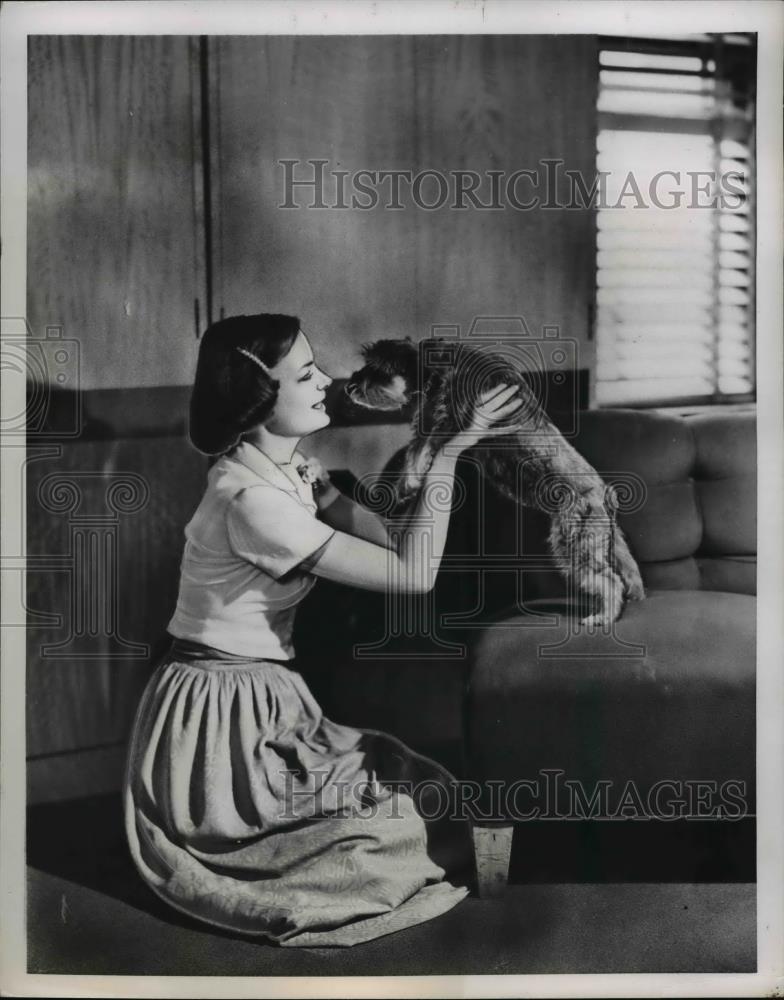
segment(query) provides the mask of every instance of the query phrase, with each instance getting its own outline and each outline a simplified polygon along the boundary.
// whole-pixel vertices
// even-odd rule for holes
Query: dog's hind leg
[[[577,497],[571,507],[554,515],[551,523],[550,548],[557,566],[566,577],[576,598],[580,594],[594,598],[594,612],[581,620],[585,625],[608,625],[619,618],[623,608],[624,590],[623,581],[611,563],[611,555],[614,526],[603,510],[585,496]]]
[[[577,585],[585,593],[597,599],[594,612],[581,620],[587,626],[608,626],[620,617],[624,606],[624,581],[617,570],[615,544],[619,532],[613,518],[607,518],[603,513],[595,520],[586,519],[575,541],[577,556],[575,572]],[[597,507],[589,507],[590,513],[597,518]]]
[[[630,551],[626,540],[621,530],[616,526],[614,530],[613,540],[614,568],[620,576],[623,582],[625,590],[625,598],[629,600],[642,600],[645,596],[644,587],[639,568]]]
[[[615,621],[620,617],[623,607],[623,582],[620,576],[607,565],[600,571],[594,571],[587,575],[585,579],[577,580],[582,591],[596,598],[599,610],[581,619],[581,623],[591,628],[598,626],[607,626]]]

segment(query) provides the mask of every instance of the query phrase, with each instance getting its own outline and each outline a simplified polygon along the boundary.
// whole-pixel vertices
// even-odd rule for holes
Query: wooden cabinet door
[[[417,89],[417,148],[423,169],[446,171],[504,172],[499,180],[498,209],[441,209],[422,222],[417,243],[418,325],[426,332],[433,323],[459,324],[464,332],[474,317],[524,317],[534,337],[541,337],[544,327],[557,328],[559,337],[576,341],[584,350],[577,367],[587,367],[589,305],[593,302],[595,229],[593,210],[568,206],[571,192],[567,171],[577,171],[589,188],[595,172],[596,96],[596,45],[594,36],[475,35],[471,36],[419,36],[416,41]],[[491,185],[486,182],[479,192],[481,203],[492,205]],[[546,368],[560,367],[547,358]]]
[[[339,376],[352,369],[358,343],[383,335],[397,337],[412,333],[414,325],[417,221],[410,211],[386,211],[381,204],[369,209],[286,208],[283,160],[295,161],[294,178],[310,177],[315,169],[307,161],[325,159],[325,205],[337,202],[333,171],[392,170],[410,167],[416,117],[413,38],[407,36],[365,37],[225,37],[210,40],[210,79],[213,96],[213,175],[215,179],[215,304],[226,313],[285,312],[299,316],[328,372]],[[302,204],[312,201],[306,192]]]
[[[30,37],[28,61],[28,318],[35,336],[43,336],[47,326],[62,326],[64,337],[78,340],[80,347],[79,387],[86,390],[186,384],[192,380],[198,346],[194,316],[196,299],[204,300],[197,41],[177,36],[51,36]]]

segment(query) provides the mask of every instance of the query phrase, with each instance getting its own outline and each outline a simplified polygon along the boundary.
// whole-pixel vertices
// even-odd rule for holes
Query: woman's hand
[[[523,406],[520,396],[520,386],[516,385],[501,384],[481,394],[476,404],[468,425],[464,430],[459,432],[446,443],[451,446],[459,446],[460,453],[474,446],[483,439],[511,434],[518,428],[514,425],[495,426]]]

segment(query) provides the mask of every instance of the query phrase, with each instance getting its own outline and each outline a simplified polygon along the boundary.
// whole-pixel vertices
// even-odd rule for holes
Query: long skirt
[[[300,673],[279,661],[244,659],[177,640],[155,670],[137,711],[128,754],[124,792],[126,832],[132,856],[143,879],[165,901],[183,913],[222,928],[259,936],[285,946],[350,946],[432,919],[461,902],[474,878],[471,826],[456,806],[454,778],[445,769],[386,734],[339,725],[325,718]]]

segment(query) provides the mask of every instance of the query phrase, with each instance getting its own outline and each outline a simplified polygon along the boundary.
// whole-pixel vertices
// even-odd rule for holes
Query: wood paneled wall
[[[333,375],[349,374],[356,359],[356,345],[378,334],[403,335],[414,330],[416,254],[411,212],[352,209],[286,209],[281,159],[303,160],[296,176],[310,175],[309,159],[329,160],[327,170],[406,169],[411,165],[415,133],[415,84],[412,74],[413,39],[403,36],[335,38],[226,38],[213,40],[212,63],[220,98],[218,107],[219,189],[216,209],[222,250],[216,296],[225,313],[279,311],[298,314]]]
[[[505,200],[503,210],[418,209],[403,189],[402,209],[387,209],[389,182],[380,185],[380,204],[372,209],[284,209],[283,159],[298,160],[297,176],[313,173],[307,160],[326,159],[328,204],[334,203],[334,170],[479,171],[543,170],[541,160],[556,157],[588,178],[595,168],[595,39],[591,36],[511,36],[212,37],[208,47],[213,240],[214,314],[284,310],[301,315],[327,368],[338,377],[354,369],[358,344],[381,335],[427,337],[433,324],[469,325],[475,315],[524,315],[535,333],[546,323],[582,344],[581,366],[593,363],[587,336],[594,277],[593,215],[585,210],[515,209]],[[199,326],[207,322],[198,40],[181,37],[43,37],[31,37],[29,59],[28,315],[36,335],[58,324],[81,344],[81,387],[96,389],[189,384],[197,352],[195,301],[199,300]]]
[[[594,222],[590,211],[516,210],[502,198],[503,210],[440,208],[430,212],[415,206],[403,186],[402,209],[388,209],[389,181],[381,189],[381,203],[371,210],[279,208],[286,200],[282,159],[297,160],[296,177],[313,177],[309,160],[327,159],[324,202],[336,203],[334,170],[487,171],[544,170],[540,161],[553,157],[590,178],[595,160],[595,39],[587,36],[362,36],[346,38],[224,38],[212,40],[210,52],[217,144],[216,240],[218,258],[216,300],[225,313],[281,310],[300,315],[329,371],[344,376],[354,368],[359,343],[381,336],[427,337],[433,324],[459,324],[466,330],[475,316],[525,316],[535,334],[546,323],[581,343],[581,366],[590,365],[589,310],[593,300]],[[312,200],[310,192],[299,188],[293,200],[304,207]],[[428,201],[435,200],[433,184],[421,192]],[[520,183],[519,197],[530,195],[531,187]],[[479,197],[488,203],[489,179]]]
[[[195,332],[194,301],[204,297],[198,103],[198,67],[194,39],[169,36],[37,36],[29,39],[28,84],[28,319],[36,336],[43,336],[47,325],[63,326],[63,336],[79,340],[81,359],[79,385],[86,390],[190,383],[198,346]]]
[[[491,36],[421,37],[414,40],[417,87],[416,143],[419,169],[491,171],[539,170],[540,179],[537,187],[523,178],[517,187],[517,198],[546,200],[543,160],[557,159],[588,178],[595,170],[595,43],[592,37],[566,36]],[[563,335],[585,342],[594,281],[594,219],[588,210],[516,209],[503,197],[504,210],[441,209],[417,220],[417,333],[426,336],[432,323],[468,324],[473,316],[525,316],[534,334],[544,325],[558,326]],[[558,194],[564,201],[569,191],[563,181]]]

